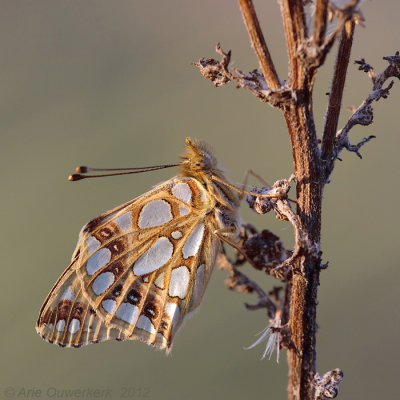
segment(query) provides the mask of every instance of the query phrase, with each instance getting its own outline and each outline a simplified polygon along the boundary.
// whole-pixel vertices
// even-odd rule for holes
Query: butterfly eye
[[[211,170],[213,167],[213,165],[210,159],[206,156],[205,157],[203,154],[201,158],[197,158],[192,162],[191,166],[192,170],[197,171],[204,171]]]

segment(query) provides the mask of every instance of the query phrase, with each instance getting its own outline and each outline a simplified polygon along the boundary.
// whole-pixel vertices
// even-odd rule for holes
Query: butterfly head
[[[215,173],[218,171],[216,158],[212,154],[210,150],[207,145],[203,142],[195,141],[190,138],[186,138],[186,150],[182,157],[182,161],[180,164],[182,172],[185,175],[199,177]]]

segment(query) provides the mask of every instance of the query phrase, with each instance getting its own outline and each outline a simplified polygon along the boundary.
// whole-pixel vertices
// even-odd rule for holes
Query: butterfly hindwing
[[[50,293],[41,311],[36,329],[47,340],[61,345],[76,346],[109,339],[139,339],[161,348],[170,347],[175,333],[187,313],[194,310],[200,302],[210,275],[220,244],[219,240],[213,233],[216,228],[215,223],[209,216],[211,204],[208,195],[195,178],[174,178],[149,192],[92,220],[82,229],[71,266],[67,269]]]
[[[149,279],[149,291],[141,311],[141,315],[146,322],[146,329],[141,329],[140,324],[135,326],[132,337],[160,347],[171,346],[173,338],[186,316],[196,308],[200,303],[212,271],[216,255],[220,245],[219,241],[213,234],[211,229],[203,228],[203,223],[201,222],[190,230],[187,239],[193,238],[193,254],[189,255],[184,252],[178,252],[177,257],[165,268],[161,268],[159,272],[155,272]],[[143,290],[144,284],[137,287]]]
[[[90,305],[83,293],[81,285],[76,273],[76,263],[73,263],[65,272],[50,293],[42,308],[37,325],[37,331],[46,341],[64,346],[77,347],[91,343],[112,339],[124,339],[122,329],[111,329],[107,327],[104,320],[98,317],[95,310]]]

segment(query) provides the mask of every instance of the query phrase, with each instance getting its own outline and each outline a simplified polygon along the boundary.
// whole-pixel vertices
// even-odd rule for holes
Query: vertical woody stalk
[[[220,86],[232,81],[239,87],[248,89],[263,102],[281,110],[285,119],[291,141],[296,185],[296,215],[289,207],[278,210],[278,218],[287,217],[295,231],[295,246],[293,252],[282,262],[277,255],[280,265],[268,272],[275,276],[271,271],[286,267],[285,273],[280,276],[285,278],[285,299],[283,305],[278,298],[275,309],[279,308],[283,326],[271,324],[270,332],[280,334],[287,351],[289,371],[288,400],[318,400],[335,397],[343,374],[338,368],[320,376],[316,371],[317,292],[321,267],[321,255],[320,244],[322,195],[324,186],[333,169],[335,160],[344,148],[355,153],[360,157],[359,148],[373,137],[364,138],[359,144],[352,145],[348,137],[349,130],[356,125],[369,125],[373,119],[371,103],[387,97],[393,84],[382,86],[392,75],[400,79],[400,56],[398,52],[393,56],[384,58],[391,64],[379,75],[363,60],[357,62],[362,70],[369,74],[373,82],[373,89],[367,98],[353,114],[343,129],[337,132],[337,127],[345,80],[352,45],[355,23],[362,23],[363,17],[358,5],[360,0],[351,0],[341,8],[327,0],[315,0],[313,31],[309,34],[305,19],[303,0],[280,0],[281,9],[289,60],[288,76],[286,80],[279,79],[251,0],[238,0],[245,24],[262,72],[252,71],[247,74],[239,70],[232,72],[229,68],[231,52],[224,52],[218,44],[217,49],[223,61],[202,58],[197,64],[203,76]],[[319,148],[313,113],[312,94],[316,73],[340,34],[340,38],[322,140],[322,144]],[[244,288],[250,292],[256,290],[261,300],[253,309],[265,306],[265,300],[268,296],[241,274],[231,267],[233,281],[231,287]],[[246,250],[246,238],[242,252],[248,261],[259,269],[268,268],[259,260],[267,244],[262,235],[253,234],[263,243],[250,250],[256,255],[245,254],[255,242]],[[337,18],[336,30],[328,35],[327,30],[328,14]],[[271,319],[275,318],[274,311],[268,313]],[[284,204],[280,199],[275,206]]]
[[[282,254],[275,249],[275,255],[265,251],[272,248],[265,234],[278,238],[266,230],[259,234],[255,231],[244,227],[243,246],[240,250],[241,255],[234,264],[224,261],[231,274],[229,287],[241,291],[249,292],[256,291],[260,301],[254,306],[247,305],[248,309],[267,308],[271,323],[263,335],[270,334],[265,353],[271,352],[274,347],[274,340],[282,339],[282,344],[287,350],[289,371],[288,400],[319,400],[336,397],[343,375],[340,369],[335,369],[319,375],[316,369],[317,293],[320,271],[322,267],[320,244],[322,195],[324,186],[333,170],[335,162],[344,148],[362,158],[358,150],[374,136],[365,137],[357,144],[350,143],[349,132],[356,125],[368,126],[373,120],[372,103],[388,96],[395,81],[383,85],[392,77],[400,78],[400,52],[383,58],[390,64],[379,74],[363,59],[356,62],[361,70],[369,74],[373,85],[371,92],[351,116],[342,129],[337,130],[343,92],[352,45],[355,24],[362,24],[364,19],[359,6],[360,0],[350,0],[340,8],[334,1],[313,0],[315,7],[313,29],[309,35],[304,13],[305,0],[280,0],[281,9],[288,53],[289,67],[288,77],[284,80],[279,79],[261,29],[252,0],[238,0],[253,48],[257,56],[262,72],[254,70],[247,74],[237,69],[233,71],[228,68],[232,51],[224,52],[218,44],[217,50],[223,61],[203,57],[196,65],[204,77],[212,81],[218,87],[234,81],[238,88],[246,88],[263,102],[281,110],[286,122],[291,141],[296,185],[296,214],[292,210],[286,197],[281,196],[270,204],[263,204],[260,197],[249,202],[250,207],[262,214],[273,208],[279,219],[287,219],[293,226],[295,234],[295,246],[292,253],[281,258]],[[313,114],[312,95],[316,73],[339,36],[340,36],[322,139],[319,147]],[[285,281],[284,301],[275,293],[277,299],[268,301],[268,295],[234,267],[243,261],[243,256],[253,266]],[[333,33],[326,34],[328,16],[337,18],[336,28]],[[293,180],[277,180],[271,190],[283,189],[284,185]],[[257,193],[264,193],[265,188]]]
[[[319,249],[321,225],[321,188],[317,140],[312,111],[311,87],[307,87],[305,72],[297,55],[299,47],[307,33],[305,23],[302,0],[282,0],[281,5],[289,57],[289,85],[299,101],[281,107],[286,121],[291,139],[297,185],[297,214],[302,230],[305,235],[305,242],[299,245],[300,251],[292,266],[291,298],[289,323],[293,348],[288,350],[289,376],[288,395],[290,399],[299,399],[312,398],[314,392],[313,379],[316,372],[316,354],[315,347],[317,288],[319,280],[319,270],[320,262]],[[252,45],[255,50],[259,47],[259,43],[263,43],[262,48],[268,49],[261,33],[252,1],[238,0],[244,17]],[[256,52],[261,66],[266,66],[263,70],[265,79],[271,88],[274,88],[270,76],[276,74],[268,51]],[[319,14],[326,18],[326,2],[319,6]],[[325,24],[319,23],[318,39],[324,34]]]

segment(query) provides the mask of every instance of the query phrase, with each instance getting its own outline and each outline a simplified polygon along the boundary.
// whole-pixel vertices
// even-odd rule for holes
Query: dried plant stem
[[[341,106],[343,93],[347,72],[353,40],[355,24],[352,20],[351,23],[350,33],[343,27],[334,69],[334,73],[329,96],[329,101],[326,116],[322,141],[321,154],[322,160],[326,160],[331,153],[333,147],[337,129]]]
[[[238,0],[250,38],[264,75],[255,70],[247,74],[239,70],[231,71],[229,67],[231,52],[224,52],[218,44],[217,49],[223,61],[202,58],[197,65],[204,76],[218,86],[234,81],[238,87],[247,89],[263,102],[281,110],[285,119],[291,142],[294,165],[294,179],[277,181],[272,188],[284,190],[284,196],[279,196],[274,200],[266,193],[267,189],[252,190],[248,199],[249,206],[261,214],[274,210],[278,218],[290,222],[294,228],[296,242],[293,251],[286,251],[278,237],[266,230],[260,233],[250,230],[251,236],[246,236],[246,229],[239,245],[235,247],[241,255],[234,264],[222,258],[222,266],[230,271],[229,288],[237,290],[258,293],[259,303],[247,309],[267,308],[269,317],[280,314],[282,345],[286,347],[289,370],[288,400],[321,400],[335,397],[338,392],[338,385],[344,376],[338,368],[319,376],[316,369],[317,295],[320,272],[328,264],[322,265],[320,248],[322,193],[337,159],[344,148],[361,156],[359,149],[374,136],[365,137],[357,144],[351,144],[348,134],[354,125],[369,125],[373,120],[372,102],[388,97],[394,81],[382,87],[391,76],[400,79],[400,52],[383,58],[390,64],[381,74],[377,74],[371,66],[363,59],[357,62],[359,69],[367,73],[372,80],[373,88],[366,98],[354,112],[341,130],[337,130],[345,82],[356,24],[362,24],[363,16],[359,6],[360,0],[351,0],[342,8],[327,0],[315,0],[314,26],[312,35],[308,34],[305,21],[303,0],[281,0],[280,3],[289,59],[289,72],[287,81],[279,81],[251,0]],[[340,34],[340,38],[320,149],[314,121],[312,99],[313,86],[316,74]],[[267,296],[258,285],[235,267],[248,260],[252,266],[282,280],[284,287],[284,298]],[[293,211],[286,195],[292,180],[296,182],[296,212]],[[328,14],[337,18],[337,25],[334,32],[326,35]]]
[[[309,243],[307,247],[303,245],[302,250],[296,260],[292,280],[292,286],[289,324],[291,329],[294,350],[288,349],[289,381],[288,387],[289,399],[309,399],[313,391],[313,378],[315,374],[316,358],[315,345],[317,290],[319,279],[319,250],[321,223],[321,204],[322,200],[321,193],[322,189],[319,177],[319,167],[317,153],[317,140],[314,126],[310,121],[306,106],[291,108],[285,113],[285,117],[291,138],[293,155],[295,162],[295,172],[297,183],[297,202],[298,206],[297,213],[301,228]]]
[[[313,35],[314,41],[318,46],[321,46],[324,40],[326,31],[327,24],[328,6],[328,0],[317,0],[315,6],[315,15]]]
[[[302,0],[283,0],[280,2],[281,6],[281,10],[285,31],[289,62],[289,86],[295,89],[300,88],[303,76],[302,75],[302,68],[300,67],[299,58],[297,57],[297,53],[306,34],[304,15],[304,9]]]
[[[239,0],[239,3],[245,24],[247,28],[252,46],[257,56],[266,81],[268,85],[271,89],[278,89],[280,85],[279,79],[275,67],[273,63],[260,26],[254,7],[252,0]]]

